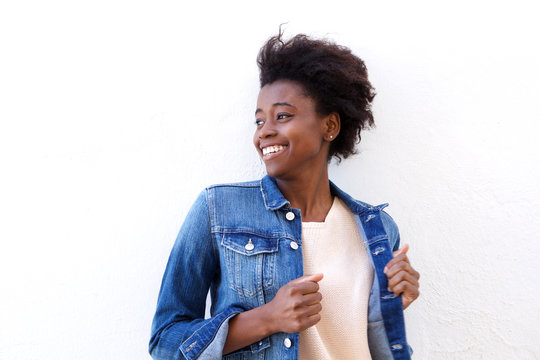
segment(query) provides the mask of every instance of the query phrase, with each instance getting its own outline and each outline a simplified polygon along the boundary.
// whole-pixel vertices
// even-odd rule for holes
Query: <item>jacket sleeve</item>
[[[221,359],[222,351],[228,332],[228,321],[235,315],[243,311],[239,306],[233,304],[221,312],[208,319],[204,319],[206,298],[211,283],[219,269],[219,260],[216,247],[212,240],[207,195],[206,189],[198,197],[188,214],[180,230],[170,255],[163,278],[158,298],[156,311],[153,319],[149,347],[149,351],[153,359],[165,359],[169,360],[186,359]]]

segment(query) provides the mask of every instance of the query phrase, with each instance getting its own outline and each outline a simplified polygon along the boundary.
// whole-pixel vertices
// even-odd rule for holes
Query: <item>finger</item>
[[[396,256],[400,254],[406,254],[408,252],[409,248],[409,244],[403,244],[405,245],[401,248],[393,252],[393,255]]]
[[[322,273],[315,273],[317,274],[305,275],[303,276],[299,279],[303,279],[300,281],[305,281],[318,282],[322,280],[324,276]]]
[[[305,307],[303,314],[304,316],[309,317],[320,312],[322,309],[322,305],[319,303],[313,305]]]
[[[323,275],[322,273],[318,273],[316,274],[305,275],[291,281],[291,283],[314,282],[316,283],[323,279]]]
[[[397,264],[401,262],[405,262],[410,264],[410,262],[407,256],[403,254],[399,254],[387,263],[385,267],[384,272],[387,273],[388,269],[389,269]]]
[[[395,276],[398,272],[403,271],[408,272],[412,274],[414,274],[414,270],[411,265],[407,262],[403,261],[401,261],[389,266],[388,267],[386,273],[385,273],[388,278]]]
[[[402,301],[403,309],[409,308],[407,307],[416,300],[420,295],[419,291],[418,293],[414,298],[406,296],[403,296],[401,297]]]
[[[316,304],[321,302],[322,298],[322,294],[320,292],[316,292],[314,293],[309,293],[304,295],[303,298],[303,303],[307,306]]]
[[[406,261],[407,263],[411,263],[410,262],[406,254],[406,253],[408,250],[408,245],[406,246],[406,250],[403,254],[402,251],[401,253],[402,249],[399,250],[394,252],[394,258],[389,261],[386,265],[384,269],[385,274],[387,270],[396,263],[402,261]]]
[[[321,320],[321,316],[320,313],[316,313],[316,314],[309,316],[306,320],[304,330],[310,327],[315,325]]]
[[[290,285],[290,293],[291,295],[298,294],[304,295],[306,294],[315,293],[319,291],[319,284],[315,282],[311,282],[307,281],[309,282],[303,282],[295,283]]]
[[[391,278],[389,278],[388,285],[389,290],[392,291],[392,289],[400,283],[404,281],[406,281],[416,286],[417,287],[419,287],[419,283],[417,278],[411,274],[407,272],[400,272]]]
[[[397,295],[400,295],[412,298],[417,298],[419,294],[419,288],[406,281],[403,281],[393,288],[392,292]]]

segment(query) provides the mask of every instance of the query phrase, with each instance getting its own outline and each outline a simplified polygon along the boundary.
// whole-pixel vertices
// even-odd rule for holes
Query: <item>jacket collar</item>
[[[290,202],[284,198],[277,185],[276,180],[268,175],[265,175],[261,180],[261,186],[260,186],[265,206],[266,206],[267,210],[277,210],[290,205]]]
[[[290,203],[282,194],[278,188],[276,180],[268,175],[265,175],[260,182],[260,186],[265,206],[266,206],[267,210],[278,210],[284,207],[289,207]],[[354,213],[359,214],[365,211],[375,209],[372,206],[354,199],[349,195],[340,189],[330,180],[330,186],[331,194],[341,199],[349,208]],[[375,208],[385,207],[385,204]]]

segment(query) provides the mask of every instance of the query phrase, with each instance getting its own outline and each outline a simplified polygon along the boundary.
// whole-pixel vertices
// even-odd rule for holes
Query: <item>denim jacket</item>
[[[224,356],[222,352],[228,332],[228,322],[234,315],[262,305],[272,300],[281,286],[303,275],[301,220],[300,210],[291,207],[279,190],[274,179],[267,175],[259,181],[210,186],[201,193],[185,219],[171,252],[162,282],[152,326],[149,351],[154,359],[225,359],[229,360],[252,359],[298,359],[299,333],[276,333],[251,345]],[[401,297],[396,297],[387,290],[387,278],[383,271],[384,267],[392,257],[392,251],[399,248],[399,233],[394,221],[382,210],[387,204],[374,206],[355,200],[330,182],[332,195],[339,197],[353,213],[374,268],[374,279],[370,295],[368,317],[368,342],[373,360],[410,359],[410,348],[406,341]],[[204,319],[208,289],[211,296],[210,318]]]

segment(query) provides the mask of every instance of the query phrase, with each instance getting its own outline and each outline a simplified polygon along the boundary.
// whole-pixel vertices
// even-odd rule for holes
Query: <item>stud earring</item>
[[[329,138],[332,139],[333,139],[333,135],[330,135]]]

